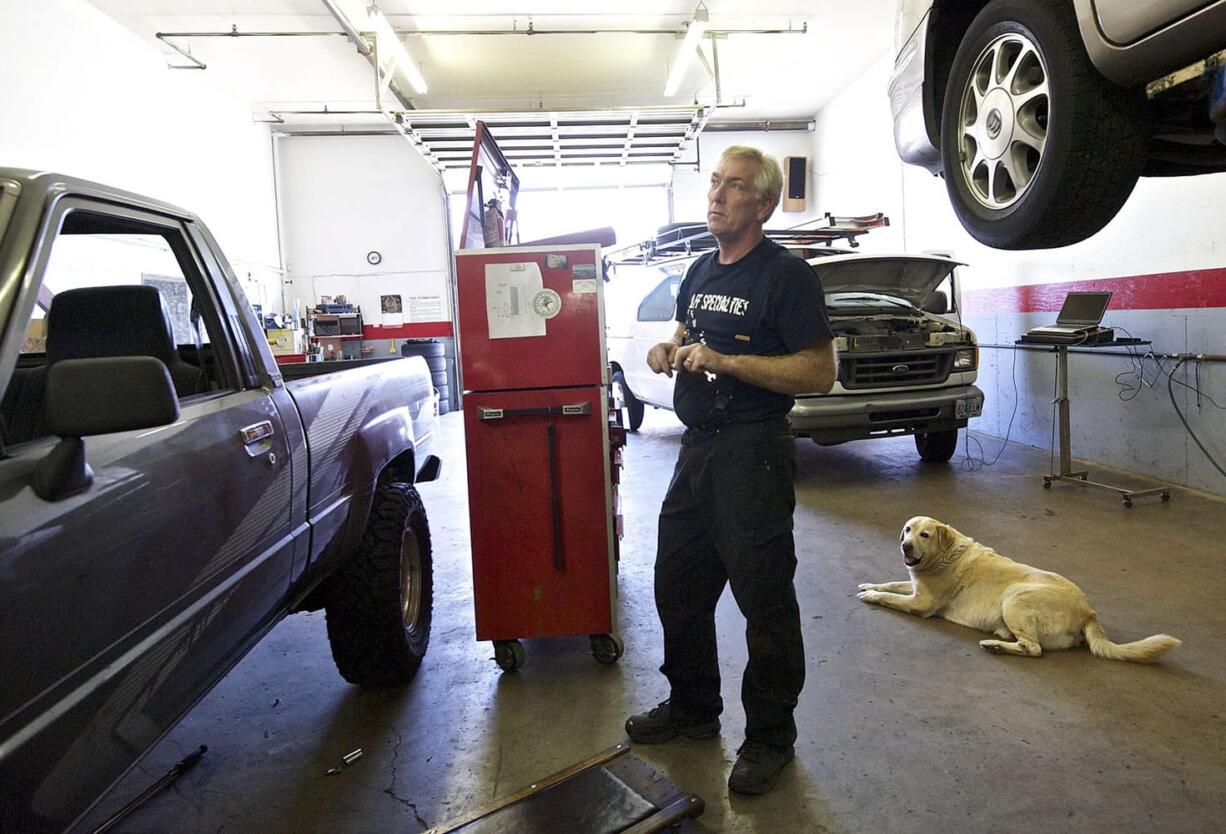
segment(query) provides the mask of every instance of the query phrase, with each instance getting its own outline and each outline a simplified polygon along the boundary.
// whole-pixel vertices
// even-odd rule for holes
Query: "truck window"
[[[132,218],[78,209],[66,213],[52,245],[16,368],[0,403],[0,426],[6,447],[45,436],[41,418],[43,385],[48,359],[117,355],[155,355],[166,364],[182,405],[237,389],[233,361],[217,309],[181,227],[168,220],[167,225],[141,222]],[[48,348],[48,315],[62,294],[64,299],[55,335],[61,342]],[[145,288],[144,292],[125,292],[125,288]]]
[[[681,277],[675,274],[667,277],[650,292],[641,303],[638,309],[637,320],[645,322],[668,321],[675,319],[676,305],[676,299],[679,289]]]
[[[12,211],[16,203],[18,188],[16,184],[8,181],[0,181],[0,240],[2,240]]]

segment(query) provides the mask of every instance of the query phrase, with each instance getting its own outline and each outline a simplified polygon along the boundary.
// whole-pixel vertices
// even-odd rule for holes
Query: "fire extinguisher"
[[[496,198],[488,201],[484,215],[483,232],[485,247],[497,247],[505,245],[504,233],[505,225],[505,219],[499,202]]]

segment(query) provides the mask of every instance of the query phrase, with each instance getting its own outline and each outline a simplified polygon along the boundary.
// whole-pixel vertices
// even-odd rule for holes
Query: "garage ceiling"
[[[372,63],[359,53],[322,0],[93,0],[95,5],[161,51],[172,67],[205,67],[165,71],[197,73],[250,108],[254,118],[285,132],[405,132],[439,168],[465,163],[475,121],[482,118],[512,160],[541,165],[666,163],[678,161],[704,124],[743,124],[811,119],[820,108],[891,49],[894,0],[761,0],[704,0],[709,20],[700,60],[692,61],[675,97],[661,94],[682,36],[698,4],[692,0],[627,0],[613,7],[593,3],[528,0],[509,11],[499,0],[376,0],[429,84],[427,93],[417,94],[404,82],[399,100],[384,90],[377,100]],[[336,0],[342,6],[365,7],[365,0]]]
[[[679,162],[686,146],[701,130],[710,112],[709,108],[697,106],[685,108],[629,108],[613,111],[570,111],[503,113],[479,113],[461,117],[455,114],[409,111],[402,114],[402,129],[417,143],[425,156],[441,168],[469,167],[476,119],[483,120],[509,161],[517,167],[525,165],[662,164]]]

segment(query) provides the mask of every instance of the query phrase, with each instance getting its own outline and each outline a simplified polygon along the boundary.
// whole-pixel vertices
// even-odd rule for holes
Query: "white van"
[[[831,393],[800,395],[789,417],[794,434],[822,444],[912,434],[923,461],[947,462],[957,449],[958,431],[982,412],[984,395],[976,385],[979,347],[974,333],[949,312],[949,299],[956,299],[955,270],[960,263],[938,255],[865,255],[838,249],[805,251],[821,282],[838,355],[838,378]],[[684,273],[699,254],[661,264],[633,267],[648,274],[638,278],[646,288],[629,324],[612,322],[607,336],[614,381],[620,385],[631,431],[640,427],[646,405],[673,410],[673,378],[652,373],[645,361],[650,347],[671,337],[676,330],[675,301]],[[624,265],[618,278],[630,278]]]

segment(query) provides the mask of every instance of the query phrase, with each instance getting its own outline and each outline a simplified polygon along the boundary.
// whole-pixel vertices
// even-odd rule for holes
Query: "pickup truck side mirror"
[[[943,290],[935,290],[922,308],[926,312],[941,315],[948,313],[949,309],[948,298]]]
[[[130,356],[63,360],[48,367],[44,401],[44,408],[49,432],[63,438],[34,470],[32,481],[34,492],[45,501],[57,501],[87,489],[93,483],[93,474],[85,458],[84,437],[167,425],[179,419],[179,402],[167,368],[159,359],[146,356]]]

